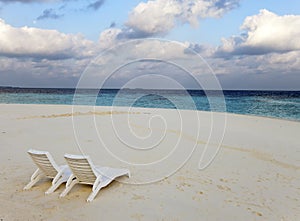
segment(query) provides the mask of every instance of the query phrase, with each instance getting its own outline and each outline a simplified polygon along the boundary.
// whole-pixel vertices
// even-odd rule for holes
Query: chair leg
[[[127,169],[126,174],[129,179],[131,176],[131,174],[129,170],[128,171]]]
[[[103,175],[101,178],[102,178],[102,180],[97,178],[97,179],[94,184],[92,190],[92,192],[87,199],[87,202],[91,202],[96,196],[100,190],[102,188],[106,186],[116,179],[117,177],[127,175],[129,178],[130,176],[130,171],[128,170],[123,170],[122,172],[118,171],[118,173],[111,177]],[[103,176],[107,178],[103,182]]]
[[[52,185],[45,193],[45,194],[49,194],[54,192],[64,181],[65,183],[65,178],[64,180],[62,176],[60,179],[59,179],[54,183],[52,183]]]
[[[93,200],[96,196],[100,190],[103,186],[102,185],[98,185],[97,188],[93,188],[92,192],[87,199],[87,203],[88,202],[94,201]]]
[[[75,176],[71,175],[71,176],[68,180],[66,184],[66,188],[65,189],[60,195],[60,197],[62,197],[66,196],[73,187],[74,185],[78,183],[78,181]]]
[[[37,169],[33,174],[31,177],[31,181],[22,189],[27,190],[29,189],[39,181],[43,175],[42,171],[39,169]]]
[[[102,182],[95,182],[94,186],[93,184],[92,192],[87,199],[87,203],[88,202],[94,201],[93,200],[96,196],[100,190],[102,188],[106,186],[114,180],[112,179],[108,179]]]

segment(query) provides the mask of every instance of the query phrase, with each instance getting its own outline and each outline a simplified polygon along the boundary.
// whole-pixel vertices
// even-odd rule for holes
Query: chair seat
[[[66,188],[59,197],[64,197],[71,190],[74,185],[78,183],[83,184],[93,185],[92,192],[86,201],[91,202],[100,190],[102,188],[106,186],[118,177],[126,175],[129,177],[131,173],[126,169],[120,169],[108,167],[103,167],[95,166],[89,157],[89,156],[78,155],[74,155],[66,154],[65,158],[72,172],[72,174],[69,178],[66,185]]]

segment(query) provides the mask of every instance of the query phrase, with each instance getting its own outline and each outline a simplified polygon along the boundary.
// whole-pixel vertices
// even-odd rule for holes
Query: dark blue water
[[[128,106],[154,108],[187,109],[195,109],[205,111],[214,111],[234,113],[238,114],[255,115],[300,121],[300,91],[223,91],[224,97],[218,92],[211,91],[207,92],[194,90],[183,91],[175,90],[148,90],[136,89],[132,90],[102,89],[101,91],[95,90],[81,90],[76,94],[74,102],[75,89],[49,89],[15,88],[0,88],[0,103],[38,104],[65,104],[69,105],[76,104],[80,105],[115,106]]]

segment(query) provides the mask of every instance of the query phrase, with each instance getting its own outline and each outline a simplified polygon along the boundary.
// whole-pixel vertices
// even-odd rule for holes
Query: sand
[[[300,122],[289,121],[259,117],[219,113],[211,114],[207,112],[135,108],[131,109],[102,107],[77,107],[58,105],[32,105],[0,104],[0,144],[1,148],[0,163],[1,168],[0,175],[0,221],[17,220],[300,220]],[[51,185],[50,179],[45,178],[28,191],[24,191],[23,187],[28,183],[36,167],[26,152],[30,148],[49,151],[58,164],[66,164],[63,157],[64,153],[89,154],[96,165],[131,169],[131,178],[123,177],[101,190],[93,202],[87,204],[86,200],[91,190],[91,186],[77,184],[65,198],[59,198],[59,194],[64,190],[64,184],[51,195],[43,194]],[[203,160],[199,170],[201,155]],[[204,166],[211,161],[208,167]]]

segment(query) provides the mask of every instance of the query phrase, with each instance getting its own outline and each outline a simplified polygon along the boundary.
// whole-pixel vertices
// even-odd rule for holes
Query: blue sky
[[[300,45],[299,41],[300,31],[300,2],[293,0],[266,0],[262,1],[244,0],[181,0],[123,1],[101,0],[0,0],[0,17],[2,21],[0,27],[0,85],[22,86],[29,87],[75,87],[80,77],[89,63],[98,55],[109,48],[133,39],[158,38],[175,41],[183,44],[188,48],[193,49],[203,57],[214,71],[224,89],[286,89],[300,90]],[[124,78],[131,79],[134,75],[130,74]]]

